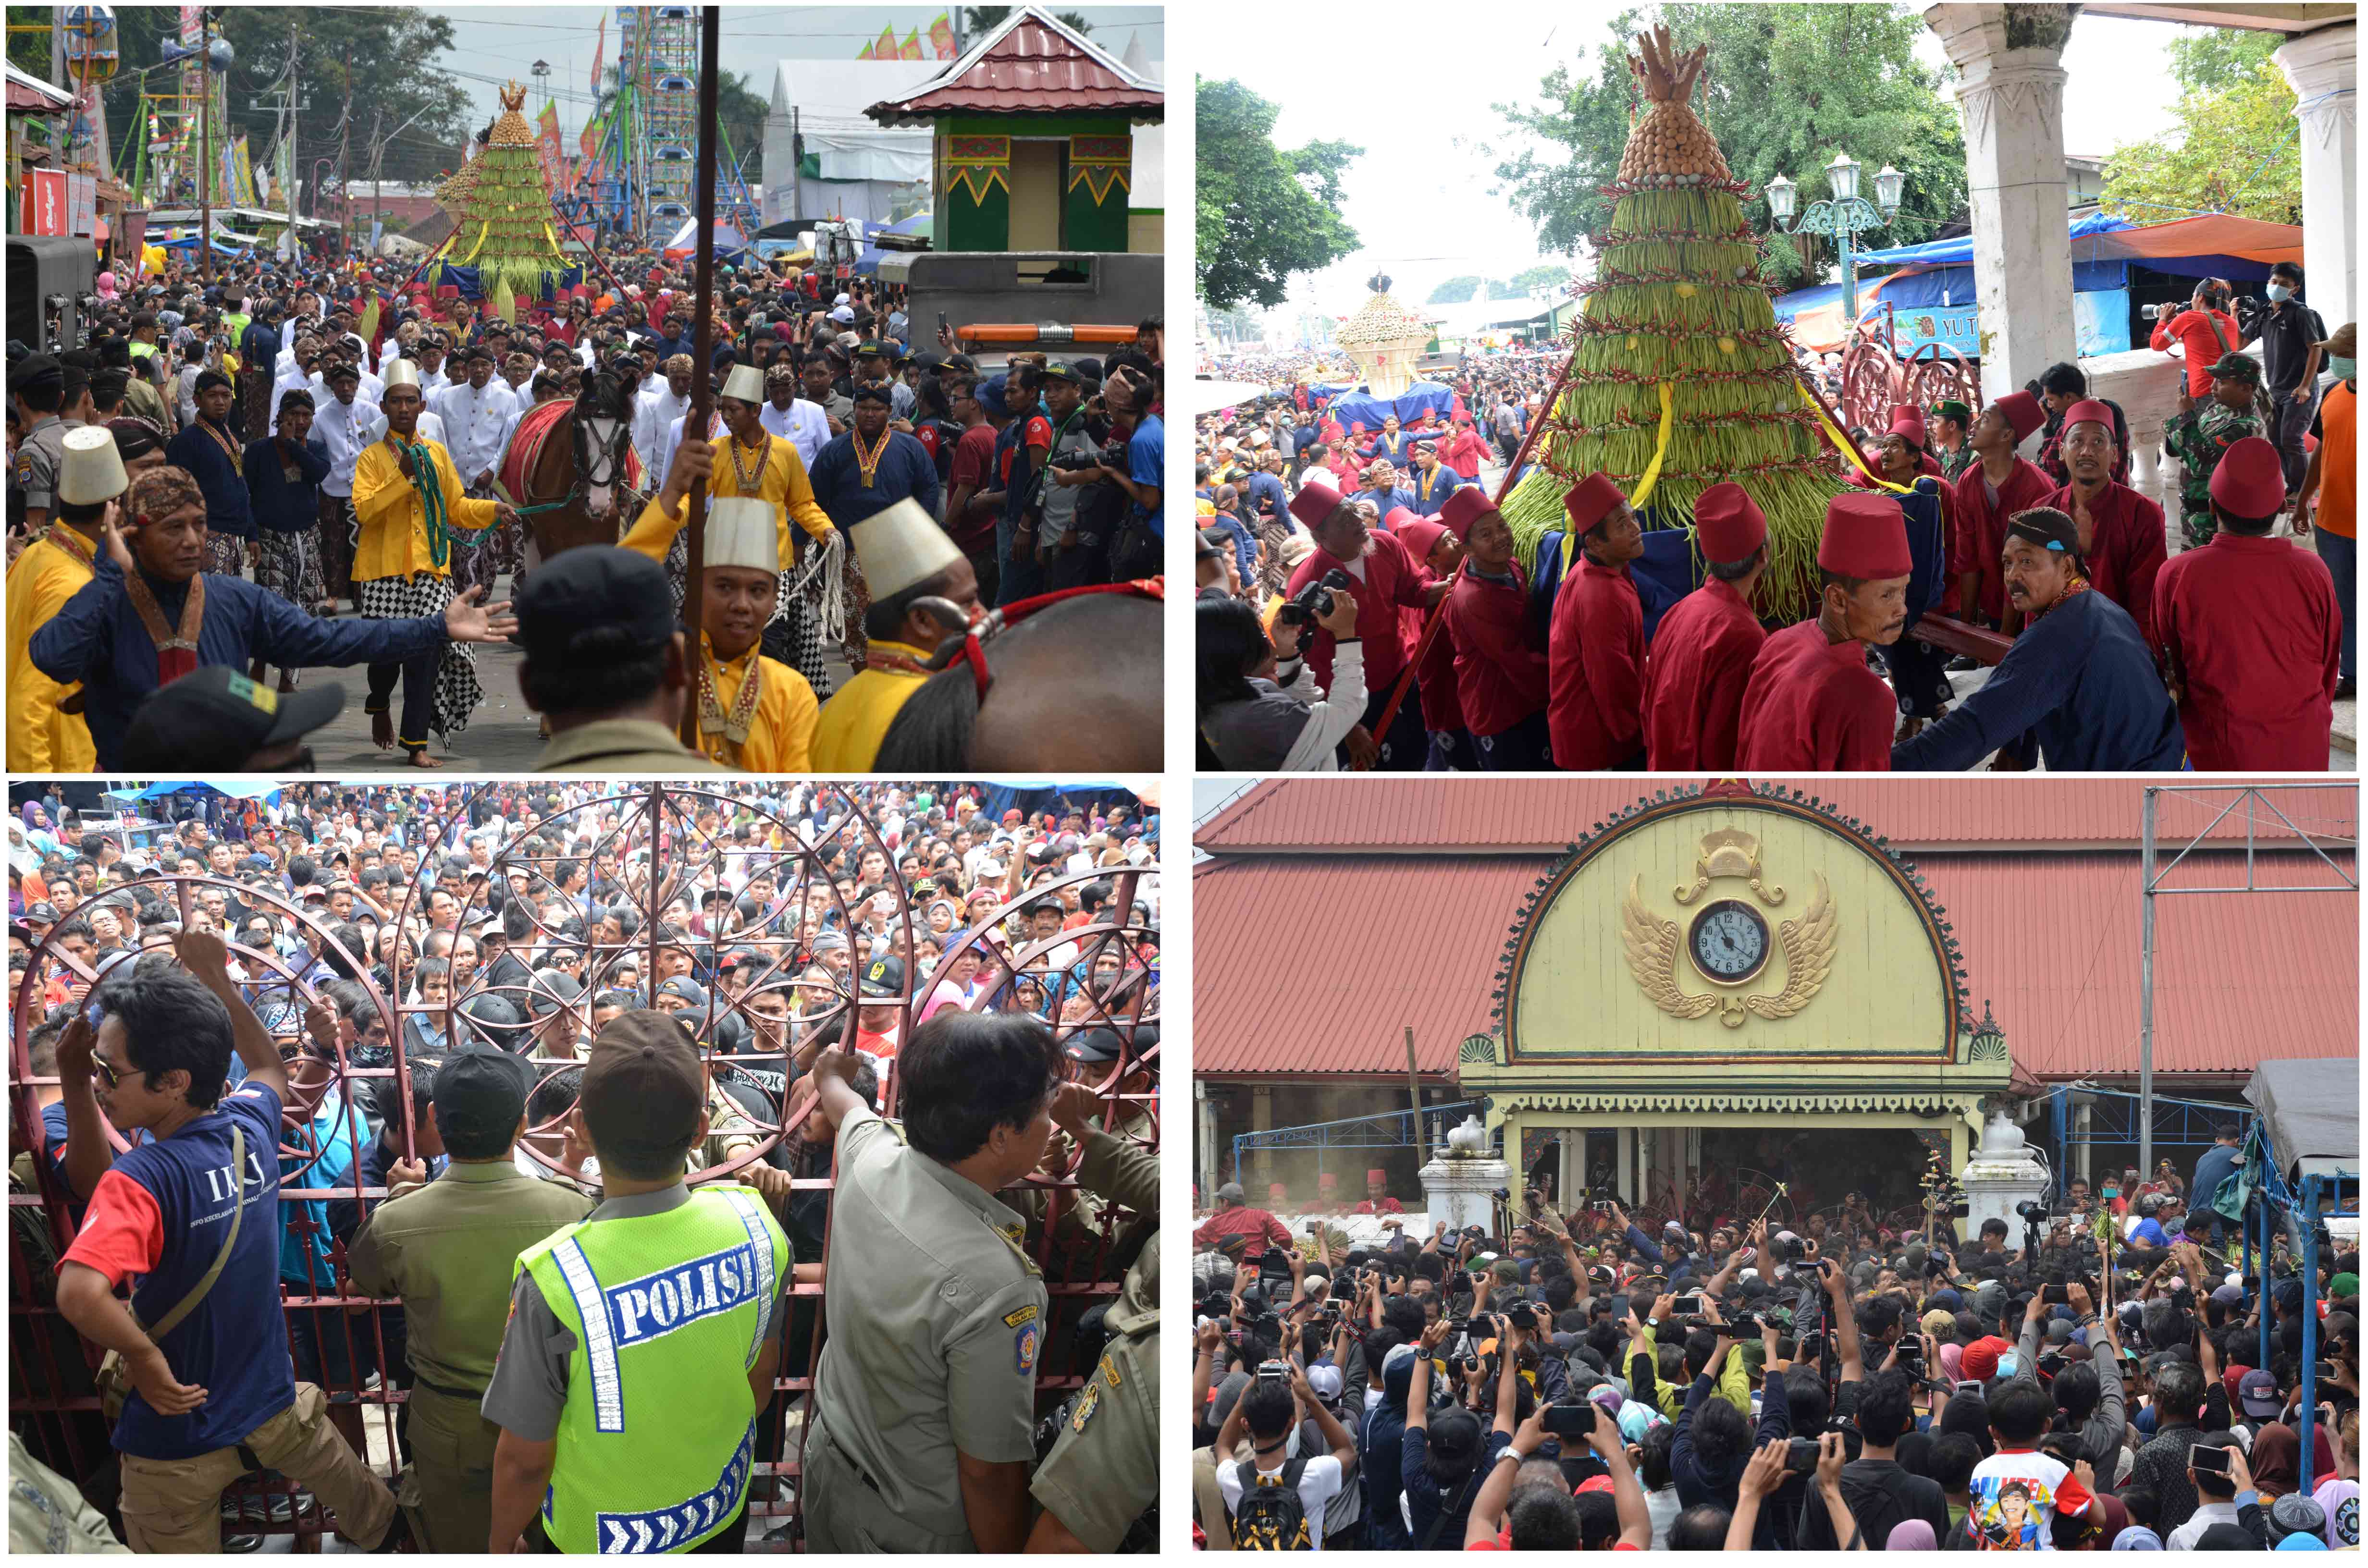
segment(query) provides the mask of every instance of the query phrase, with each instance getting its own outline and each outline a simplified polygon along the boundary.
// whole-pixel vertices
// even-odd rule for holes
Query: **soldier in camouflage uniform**
[[[1966,440],[1974,413],[1964,402],[1942,399],[1932,407],[1930,419],[1931,439],[1930,453],[1941,468],[1946,482],[1952,485],[1959,476],[1978,459]]]
[[[2212,366],[2213,395],[2202,403],[2182,391],[2180,412],[2167,423],[2165,437],[2166,449],[2182,464],[2180,496],[2188,548],[2199,548],[2210,542],[2217,529],[2210,496],[2210,481],[2223,451],[2246,437],[2266,437],[2266,423],[2260,407],[2260,365],[2242,353],[2230,352]]]

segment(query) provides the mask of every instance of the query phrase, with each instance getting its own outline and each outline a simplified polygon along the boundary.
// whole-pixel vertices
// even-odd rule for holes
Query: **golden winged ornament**
[[[1837,920],[1827,881],[1818,873],[1811,901],[1800,918],[1782,923],[1778,937],[1786,960],[1786,981],[1783,989],[1773,996],[1751,995],[1744,998],[1744,1005],[1753,1015],[1769,1019],[1787,1017],[1798,1013],[1819,992],[1831,966],[1837,936]]]
[[[1642,903],[1640,874],[1634,878],[1622,908],[1622,940],[1630,971],[1645,995],[1659,1010],[1678,1018],[1702,1017],[1719,1006],[1719,999],[1711,994],[1685,994],[1677,980],[1677,960],[1682,938],[1679,924],[1656,916]]]

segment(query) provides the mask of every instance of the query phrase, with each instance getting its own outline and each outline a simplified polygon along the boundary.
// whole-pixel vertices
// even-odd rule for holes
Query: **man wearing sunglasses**
[[[121,1356],[131,1389],[112,1438],[120,1456],[123,1523],[135,1552],[220,1551],[220,1490],[259,1461],[302,1481],[337,1518],[341,1531],[366,1549],[378,1546],[396,1517],[393,1496],[331,1426],[322,1390],[293,1379],[280,1299],[278,1143],[289,1079],[269,1036],[228,975],[226,949],[218,934],[189,932],[176,946],[182,969],[128,969],[97,989],[94,1009],[76,1016],[59,1043],[59,1071],[71,1114],[86,1119],[92,1104],[120,1129],[145,1129],[154,1141],[123,1154],[97,1183],[85,1224],[59,1265],[58,1307],[85,1338]],[[233,1050],[248,1074],[235,1092],[223,1093]],[[112,1291],[132,1276],[139,1279],[128,1311]],[[144,1329],[195,1303],[156,1339]]]

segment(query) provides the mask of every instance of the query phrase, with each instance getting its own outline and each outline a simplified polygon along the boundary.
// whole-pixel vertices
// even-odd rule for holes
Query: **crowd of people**
[[[2184,549],[2171,556],[2165,508],[2132,486],[2129,419],[2068,362],[1977,409],[1954,399],[1891,407],[1887,427],[1834,435],[1834,481],[1813,568],[1797,566],[1812,612],[1787,626],[1771,612],[1767,518],[1744,484],[1713,483],[1692,506],[1690,594],[1637,576],[1656,511],[1601,472],[1566,485],[1557,546],[1526,560],[1497,506],[1537,464],[1520,453],[1568,350],[1476,356],[1446,372],[1452,403],[1343,426],[1322,374],[1292,356],[1238,357],[1220,368],[1254,380],[1288,373],[1264,398],[1203,416],[1197,426],[1196,708],[1201,767],[1227,771],[1629,769],[1998,770],[2327,769],[2336,701],[2351,696],[2354,667],[2356,327],[2328,327],[2303,301],[2300,269],[2283,264],[2237,324],[2225,282],[2206,279],[2188,310],[2165,312],[2156,346],[2183,360],[2180,410],[2168,424]],[[1909,515],[1934,533],[1935,560],[1918,576]],[[1804,355],[1802,378],[1830,396],[1836,368]]]
[[[1148,1539],[1156,1486],[1158,812],[1111,789],[1050,791],[995,812],[977,785],[695,780],[663,786],[530,780],[442,789],[290,783],[265,796],[188,790],[101,813],[23,790],[9,831],[17,1130],[39,1129],[12,1168],[17,1254],[37,1268],[15,1394],[49,1403],[70,1440],[12,1469],[13,1481],[99,1504],[94,1543],[142,1551],[216,1551],[246,1507],[223,1488],[267,1469],[300,1528],[433,1551],[737,1550],[755,1534],[815,1550],[1107,1551]]]
[[[640,552],[662,568],[658,641],[672,637],[687,590],[686,494],[700,480],[711,496],[700,621],[670,654],[598,627],[546,652],[542,663],[680,664],[663,687],[700,713],[699,752],[720,766],[752,770],[870,771],[904,702],[984,631],[1051,644],[1044,665],[1109,635],[1090,608],[1048,595],[1099,586],[1153,605],[1161,571],[1164,332],[1156,317],[1100,358],[1017,354],[996,365],[915,332],[902,287],[746,261],[720,267],[712,304],[710,425],[688,431],[698,304],[689,263],[615,244],[584,258],[584,278],[502,319],[482,301],[388,263],[226,257],[209,280],[176,261],[160,277],[103,275],[77,343],[8,346],[9,768],[32,773],[150,767],[160,739],[138,722],[152,698],[193,668],[224,666],[289,696],[305,666],[365,665],[372,741],[427,768],[483,705],[472,645],[514,638],[543,563],[535,528],[570,497],[526,494],[555,402],[630,430],[625,473],[587,457],[575,487],[595,521],[613,510],[617,539],[557,550],[572,574],[626,571],[618,552]],[[580,683],[526,694],[550,736],[583,722]],[[1156,632],[1102,677],[1122,697],[1157,679]],[[1040,768],[1057,767],[1062,725],[1031,711]],[[1072,711],[1113,700],[1083,676],[1064,696]],[[195,766],[242,767],[228,744]],[[325,724],[342,703],[305,707]]]
[[[1605,1187],[1565,1212],[1543,1190],[1500,1196],[1492,1222],[1457,1229],[1406,1212],[1378,1178],[1353,1214],[1328,1190],[1285,1221],[1228,1183],[1194,1233],[1195,1360],[1190,1391],[1196,1538],[1209,1546],[1318,1550],[2017,1551],[2357,1550],[2359,1542],[2358,1251],[2319,1236],[2313,1278],[2283,1219],[2267,1259],[2239,1252],[2235,1227],[2209,1206],[2238,1163],[2238,1130],[2231,1124],[2182,1183],[2171,1170],[2070,1182],[2028,1220],[1960,1220],[1945,1199],[1887,1211],[1855,1190],[1801,1221],[1769,1218],[1770,1204],[1689,1195],[1665,1216],[1628,1213]]]

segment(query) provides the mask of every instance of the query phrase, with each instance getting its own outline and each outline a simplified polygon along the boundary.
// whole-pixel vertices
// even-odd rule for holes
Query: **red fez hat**
[[[1926,421],[1922,410],[1914,403],[1892,404],[1888,434],[1901,437],[1922,449],[1928,441]]]
[[[1384,530],[1392,532],[1401,532],[1406,525],[1421,520],[1417,514],[1401,505],[1393,507],[1381,522]]]
[[[1468,540],[1471,528],[1482,516],[1494,512],[1498,508],[1484,486],[1474,484],[1460,486],[1452,492],[1438,515],[1439,520],[1462,539]]]
[[[1319,1189],[1327,1192],[1336,1189],[1338,1184],[1338,1173],[1326,1171],[1319,1174]]]
[[[1343,497],[1336,489],[1320,482],[1311,482],[1304,483],[1289,505],[1292,517],[1311,529],[1320,527],[1328,517],[1342,505]]]
[[[2109,438],[2113,438],[2115,428],[2112,410],[2106,403],[2093,399],[2088,399],[2073,404],[2066,410],[2061,429],[2067,433],[2071,426],[2078,423],[2093,421],[2102,424]]]
[[[1717,562],[1743,562],[1766,540],[1766,524],[1761,511],[1739,484],[1729,482],[1712,486],[1698,498],[1695,508],[1698,543],[1705,561]]]
[[[2230,445],[2221,455],[2209,483],[2210,498],[2230,515],[2248,519],[2274,516],[2283,506],[2285,491],[2280,460],[2276,449],[2269,441],[2258,437],[2247,437]]]
[[[1565,505],[1572,534],[1581,534],[1591,528],[1625,502],[1625,497],[1607,476],[1599,472],[1591,473],[1573,485],[1565,494]]]
[[[1845,492],[1828,501],[1818,557],[1819,567],[1839,575],[1864,581],[1903,577],[1911,574],[1912,565],[1900,504],[1886,497],[1861,492]]]
[[[1992,406],[2009,421],[2018,443],[2043,427],[2045,422],[2045,410],[2035,395],[2024,391],[2016,391],[1996,400]]]
[[[1441,537],[1451,531],[1440,519],[1417,517],[1399,508],[1393,511],[1391,528],[1417,562],[1426,560]]]
[[[1287,1188],[1284,1183],[1270,1183],[1268,1189],[1268,1195],[1270,1201],[1279,1201],[1287,1198]]]

